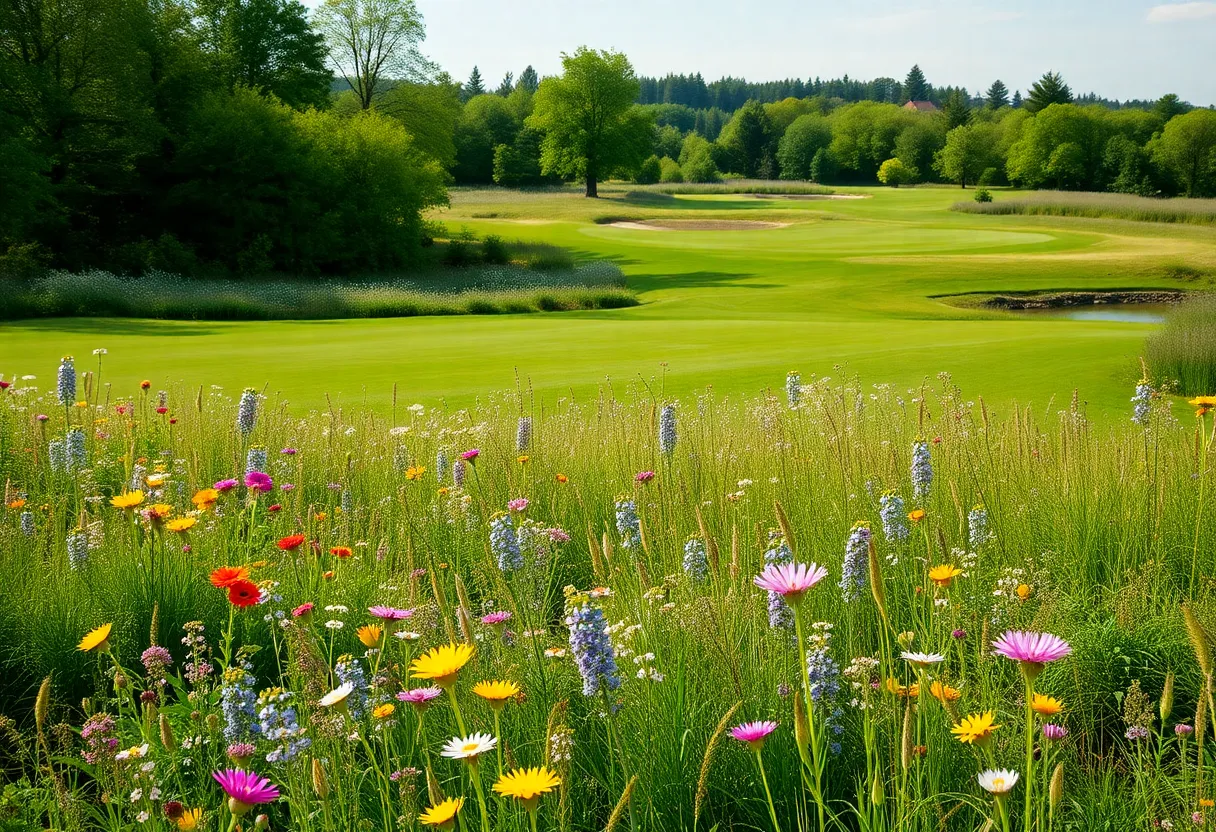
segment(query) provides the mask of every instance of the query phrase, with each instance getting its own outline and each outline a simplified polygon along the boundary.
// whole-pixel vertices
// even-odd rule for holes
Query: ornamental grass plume
[[[1184,602],[1181,607],[1186,629],[1197,663],[1202,674],[1206,677],[1212,677],[1211,641],[1205,629],[1196,616],[1189,602]]]
[[[703,755],[697,787],[694,799],[694,827],[700,816],[704,802],[708,795],[708,781],[714,754],[734,714],[742,704],[741,699],[728,709],[718,723],[707,744]]]

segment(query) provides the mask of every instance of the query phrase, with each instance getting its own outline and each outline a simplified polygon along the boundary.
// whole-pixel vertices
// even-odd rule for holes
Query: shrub
[[[974,194],[974,201],[978,203],[992,203],[993,198],[989,190],[985,188],[981,188]]]
[[[507,247],[501,238],[495,235],[489,235],[482,240],[481,253],[481,262],[491,265],[503,265],[509,262],[509,252]]]
[[[680,166],[676,161],[665,156],[660,162],[661,166],[660,182],[665,183],[682,183],[684,180],[684,176]]]
[[[660,181],[661,171],[661,164],[658,156],[653,154],[642,163],[634,177],[634,181],[639,184],[654,184]]]

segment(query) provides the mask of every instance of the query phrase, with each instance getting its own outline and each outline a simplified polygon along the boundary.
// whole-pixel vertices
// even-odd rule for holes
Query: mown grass
[[[1181,394],[1194,396],[1209,395],[1216,391],[1216,295],[1207,294],[1191,298],[1174,308],[1168,316],[1164,326],[1148,338],[1145,349],[1146,359],[1155,374],[1175,381]]]
[[[997,199],[992,202],[961,201],[953,204],[953,210],[965,213],[989,215],[1028,215],[1119,219],[1143,222],[1186,223],[1205,225],[1216,225],[1216,199],[1194,199],[1182,198],[1158,199],[1126,194],[1061,192],[1040,192],[1014,199]]]
[[[243,280],[188,279],[156,272],[130,278],[96,270],[82,273],[57,271],[17,286],[0,295],[0,319],[78,316],[194,320],[309,320],[411,317],[416,316],[523,313],[620,308],[637,304],[619,268],[609,263],[589,263],[573,268],[552,268],[545,247],[536,247],[539,267],[481,266],[448,269],[428,275],[372,280]]]

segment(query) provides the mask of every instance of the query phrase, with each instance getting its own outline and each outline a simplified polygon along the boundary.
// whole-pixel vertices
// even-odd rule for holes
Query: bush
[[[653,154],[642,163],[634,177],[634,181],[639,184],[654,184],[660,181],[661,171],[661,164],[658,156]]]
[[[981,188],[974,194],[974,201],[978,203],[989,203],[993,201],[993,198],[989,190],[985,188]]]
[[[684,176],[680,166],[676,161],[665,156],[660,162],[661,168],[660,182],[665,183],[682,183],[684,180]]]
[[[915,181],[917,174],[916,170],[906,165],[899,158],[890,158],[883,162],[877,173],[877,178],[881,183],[889,185],[894,188],[898,188],[901,184],[905,184]]]
[[[1002,175],[1000,169],[996,167],[988,167],[983,170],[976,183],[980,187],[985,187],[1000,184],[1002,180]]]
[[[490,265],[504,265],[510,261],[509,251],[501,238],[495,235],[489,235],[482,241],[481,254],[481,262]]]

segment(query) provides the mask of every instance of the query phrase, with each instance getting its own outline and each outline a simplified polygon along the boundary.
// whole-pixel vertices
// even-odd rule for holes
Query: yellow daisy
[[[948,686],[935,679],[930,686],[930,691],[933,696],[943,702],[952,702],[957,701],[962,697],[962,692],[958,689]]]
[[[184,810],[182,815],[176,821],[177,828],[183,832],[193,832],[198,829],[202,818],[202,808],[189,809]]]
[[[518,696],[521,692],[518,685],[510,681],[482,681],[473,686],[472,693],[488,701],[492,708],[498,710],[504,707],[507,700]]]
[[[85,652],[94,652],[105,651],[109,649],[109,639],[112,628],[112,623],[106,623],[90,631],[83,637],[78,646],[78,650]]]
[[[935,566],[929,569],[928,576],[933,583],[940,587],[945,588],[950,586],[954,578],[962,574],[962,570],[954,565],[944,564]]]
[[[411,665],[412,678],[433,680],[439,687],[447,687],[454,683],[459,672],[472,657],[474,652],[472,645],[451,643],[434,648],[414,660]]]
[[[193,517],[181,517],[170,521],[166,524],[166,528],[170,531],[180,533],[186,532],[196,524],[197,520]]]
[[[1063,712],[1064,706],[1061,701],[1053,697],[1039,693],[1035,693],[1032,698],[1031,707],[1038,714],[1045,717],[1051,717]]]
[[[372,715],[375,719],[380,720],[386,719],[392,716],[395,711],[395,705],[391,703],[385,703],[378,706],[373,710]]]
[[[135,491],[125,492],[112,498],[110,502],[112,506],[122,509],[127,510],[133,509],[143,503],[144,499],[144,495],[142,491]]]
[[[358,628],[356,632],[358,638],[365,647],[374,648],[380,644],[383,632],[379,625],[369,624]]]
[[[979,714],[973,714],[966,717],[958,724],[952,727],[951,732],[963,743],[970,743],[982,746],[987,743],[993,732],[1001,726],[994,723],[994,713],[990,711]]]
[[[448,798],[437,805],[429,807],[419,815],[419,821],[425,825],[439,827],[443,829],[449,829],[453,824],[457,814],[463,806],[464,797]]]
[[[560,778],[552,771],[546,767],[516,769],[503,774],[493,786],[493,790],[505,796],[513,797],[519,800],[527,810],[534,811],[540,796],[549,792],[561,784]]]

